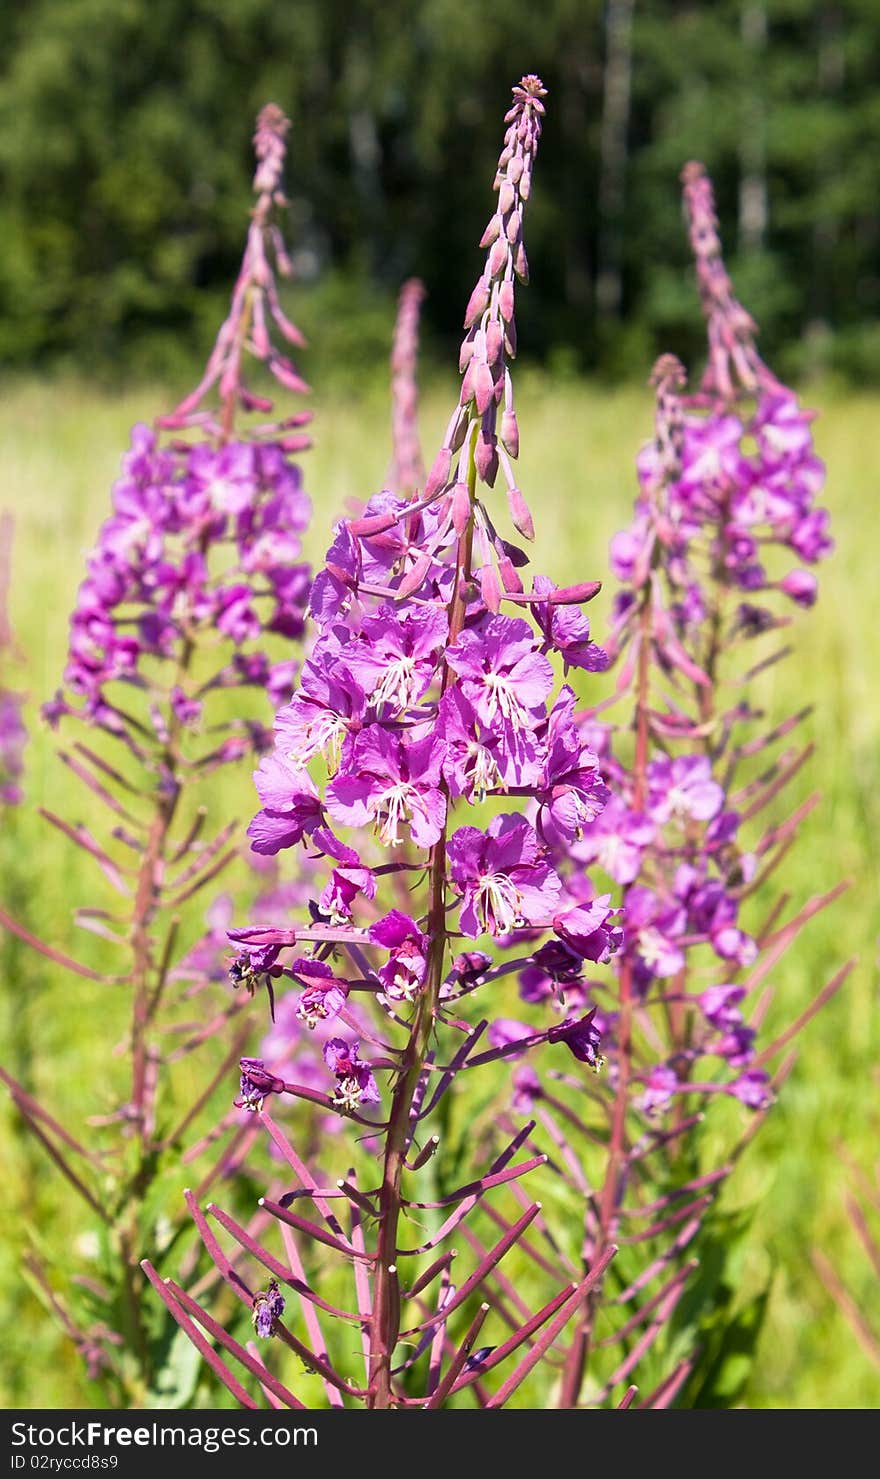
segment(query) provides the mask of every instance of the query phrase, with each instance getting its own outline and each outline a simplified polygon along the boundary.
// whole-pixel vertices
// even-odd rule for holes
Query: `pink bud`
[[[500,436],[503,445],[513,459],[517,459],[519,451],[519,434],[516,414],[513,409],[505,409],[502,414],[500,429]]]
[[[514,187],[508,179],[504,179],[500,187],[499,194],[499,212],[502,217],[506,216],[512,209],[516,200],[516,195]]]
[[[425,485],[425,496],[429,497],[448,484],[452,458],[452,451],[448,448],[441,448],[436,457],[432,466]]]
[[[573,604],[585,603],[594,598],[602,588],[602,583],[598,581],[593,581],[556,589],[545,598],[550,605]]]
[[[506,592],[518,595],[523,593],[522,583],[512,562],[508,556],[502,554],[498,561],[498,567],[503,587]]]
[[[801,569],[793,569],[779,583],[781,590],[800,606],[807,607],[812,606],[817,599],[818,585],[816,578],[812,573]]]
[[[512,322],[514,314],[514,286],[512,280],[506,278],[501,284],[499,290],[499,306],[502,317],[506,323]]]
[[[523,173],[523,160],[521,156],[515,155],[510,161],[507,170],[507,177],[514,185],[518,183]]]
[[[535,534],[533,520],[529,509],[521,492],[516,486],[508,487],[508,503],[513,524],[520,534],[530,541],[534,539]]]
[[[494,398],[495,387],[491,370],[485,360],[478,361],[474,360],[473,392],[478,413],[482,415]]]
[[[464,534],[467,528],[471,513],[471,504],[468,486],[463,482],[459,481],[454,484],[452,492],[452,519],[456,534],[459,538]]]
[[[281,438],[279,444],[286,453],[295,454],[308,450],[313,445],[312,440],[308,435],[301,434]]]
[[[507,222],[505,232],[507,240],[510,244],[515,245],[521,236],[522,226],[522,219],[519,211],[513,211],[510,216]]]
[[[279,382],[286,388],[295,393],[310,394],[310,387],[296,372],[294,366],[283,356],[275,354],[269,358],[268,367]]]
[[[492,565],[487,565],[482,567],[479,573],[480,588],[483,601],[489,610],[496,614],[500,611],[501,601],[501,590],[497,575]]]
[[[518,278],[524,285],[528,283],[529,279],[529,271],[527,255],[522,241],[520,241],[517,247],[514,258],[514,269]]]
[[[460,406],[467,406],[474,396],[477,373],[481,362],[474,355],[470,360],[464,374],[460,390]]]
[[[474,352],[475,346],[475,330],[472,328],[462,342],[460,350],[459,363],[459,373],[464,372]]]
[[[490,251],[487,264],[487,270],[490,278],[497,277],[504,269],[507,262],[509,248],[505,237],[500,237],[493,245]]]
[[[496,319],[490,319],[486,328],[486,356],[489,365],[495,366],[502,354],[503,348],[503,332],[500,322]]]
[[[352,520],[350,520],[348,525],[350,533],[357,538],[364,538],[377,535],[396,527],[398,523],[398,515],[390,513],[384,513]]]
[[[477,283],[472,292],[467,306],[464,323],[465,330],[470,328],[472,324],[478,320],[487,307],[489,299],[489,285],[485,279],[481,278]]]
[[[481,238],[479,244],[480,248],[486,249],[493,244],[500,234],[501,228],[501,224],[500,217],[496,214],[491,219],[487,225]]]
[[[413,594],[423,583],[431,564],[431,554],[424,551],[417,559],[411,569],[400,582],[397,588],[397,595],[401,599]]]

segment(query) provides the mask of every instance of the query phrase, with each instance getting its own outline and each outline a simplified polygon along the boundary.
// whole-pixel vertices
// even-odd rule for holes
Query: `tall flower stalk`
[[[619,673],[611,700],[578,716],[582,735],[595,747],[611,800],[552,859],[561,876],[599,865],[621,892],[623,936],[614,960],[615,988],[594,982],[606,1071],[584,1106],[524,1068],[516,1080],[516,1107],[539,1116],[559,1153],[556,1171],[583,1199],[582,1267],[589,1270],[613,1242],[638,1250],[648,1269],[631,1277],[621,1253],[617,1313],[590,1294],[575,1322],[558,1391],[560,1406],[604,1400],[666,1336],[686,1346],[675,1368],[642,1403],[669,1406],[694,1371],[700,1326],[692,1301],[688,1341],[679,1310],[723,1185],[769,1108],[794,1059],[781,1056],[802,1027],[842,984],[852,966],[845,966],[787,1028],[763,1043],[758,1035],[774,994],[785,982],[780,962],[805,923],[840,894],[840,885],[788,915],[785,893],[747,930],[742,915],[768,908],[768,883],[786,856],[815,797],[780,816],[777,798],[810,756],[811,746],[782,749],[808,711],[768,719],[751,698],[756,679],[790,649],[760,647],[761,639],[789,624],[778,600],[808,607],[816,599],[816,579],[808,567],[784,568],[791,555],[812,566],[830,550],[826,512],[813,506],[825,472],[812,450],[810,415],[763,364],[754,343],[755,325],[735,298],[721,258],[711,187],[700,165],[684,170],[685,204],[708,333],[709,359],[700,390],[686,399],[684,367],[670,354],[656,362],[656,434],[638,459],[640,490],[633,523],[612,541],[612,568],[620,583],[608,649]],[[726,1153],[707,1152],[704,1112],[718,1100],[737,1101],[754,1115],[749,1126],[728,1128]],[[561,958],[542,978],[522,978],[522,995],[551,1000],[570,991],[568,962]],[[608,1370],[607,1351],[617,1348],[620,1358]]]
[[[72,1290],[81,1314],[73,1313],[34,1254],[29,1270],[43,1297],[115,1401],[141,1402],[157,1378],[163,1340],[143,1304],[139,1250],[160,1225],[169,1242],[180,1235],[162,1203],[185,1133],[205,1109],[214,1087],[242,1051],[248,1029],[237,1022],[243,1001],[221,1002],[205,1022],[191,1022],[191,1001],[207,982],[180,977],[188,903],[238,855],[235,826],[205,792],[203,781],[220,767],[264,752],[272,740],[265,720],[292,689],[310,579],[299,544],[310,510],[296,457],[307,445],[308,411],[277,418],[272,401],[244,380],[248,360],[265,367],[283,392],[308,389],[279,345],[304,342],[280,305],[277,278],[290,268],[276,217],[284,204],[281,177],[289,124],[277,106],[267,105],[256,122],[255,205],[231,306],[199,386],[170,414],[136,428],[73,611],[64,686],[44,711],[51,722],[79,734],[59,757],[88,791],[90,809],[107,823],[103,832],[42,810],[46,819],[93,860],[118,898],[116,908],[81,908],[76,921],[109,942],[121,963],[110,973],[78,963],[0,910],[1,921],[62,970],[129,991],[131,1010],[125,1054],[132,1067],[129,1093],[96,1120],[97,1136],[71,1135],[67,1110],[55,1117],[4,1071],[3,1077],[24,1120],[88,1209],[98,1233],[100,1275]],[[181,1074],[170,1070],[218,1034],[213,1074],[185,1110],[180,1110]],[[250,715],[239,697],[234,718],[228,693],[251,689],[259,696]]]
[[[418,278],[410,278],[401,287],[390,362],[392,406],[391,425],[392,456],[387,482],[390,489],[405,498],[411,498],[424,483],[424,473],[418,417],[419,399],[417,373],[419,342],[419,320],[426,289]]]
[[[13,532],[12,516],[5,512],[0,515],[0,807],[9,807],[19,804],[22,799],[23,754],[27,741],[27,734],[22,717],[22,696],[7,684],[12,669],[17,663],[18,653],[9,614],[9,595]]]
[[[547,1161],[544,1152],[516,1161],[535,1124],[516,1130],[492,1159],[460,1185],[444,1162],[441,1135],[453,1086],[466,1093],[474,1071],[539,1047],[590,1075],[598,1064],[599,1035],[591,1008],[511,1038],[502,1014],[504,980],[563,950],[581,962],[607,960],[618,938],[607,903],[592,899],[582,875],[567,886],[552,865],[548,838],[571,839],[606,803],[596,757],[575,728],[571,687],[557,686],[550,654],[586,670],[604,665],[580,605],[597,593],[597,582],[562,591],[540,576],[527,594],[518,573],[526,555],[499,533],[487,499],[501,473],[514,527],[531,538],[532,520],[514,475],[519,440],[510,367],[515,353],[514,284],[528,277],[522,226],[544,114],[542,83],[529,75],[515,88],[496,178],[497,206],[482,238],[487,261],[466,309],[459,399],[423,488],[407,499],[387,490],[371,498],[358,518],[340,522],[310,600],[318,637],[292,700],[276,717],[274,750],[256,771],[262,809],[248,828],[254,850],[270,857],[295,846],[326,859],[327,881],[302,922],[230,932],[242,949],[240,972],[255,980],[295,981],[294,1016],[323,1037],[324,1089],[287,1076],[268,1057],[242,1059],[237,1107],[261,1121],[281,1162],[249,1228],[191,1192],[187,1200],[213,1266],[198,1282],[246,1305],[258,1337],[288,1346],[320,1380],[329,1404],[436,1408],[466,1389],[481,1406],[500,1407],[531,1375],[613,1259],[613,1245],[574,1281],[566,1275],[535,1314],[516,1296],[500,1306],[509,1333],[492,1347],[477,1344],[496,1298],[492,1281],[505,1255],[530,1256],[528,1232],[542,1212],[518,1184]],[[289,1407],[304,1404],[253,1345],[239,1339],[192,1294],[147,1262],[144,1267],[163,1301],[238,1401],[254,1405],[228,1357]],[[318,1155],[344,1157],[334,1174],[312,1169],[296,1139],[308,1106],[343,1118],[374,1153],[365,1172],[352,1169],[360,1154],[347,1136],[325,1137]],[[313,1272],[329,1256],[351,1276],[348,1311],[321,1294]],[[453,1284],[454,1236],[460,1232],[474,1253],[473,1270]],[[364,1377],[350,1374],[351,1326],[360,1330]],[[292,1132],[275,1118],[289,1100],[301,1100]],[[284,1313],[292,1294],[302,1310],[303,1334]],[[227,1253],[214,1227],[233,1239]]]

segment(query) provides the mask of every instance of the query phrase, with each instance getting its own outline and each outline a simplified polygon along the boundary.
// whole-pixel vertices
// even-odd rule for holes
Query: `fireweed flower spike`
[[[170,1154],[212,1096],[210,1077],[187,1113],[161,1094],[169,1065],[222,1031],[227,1041],[214,1055],[213,1075],[225,1077],[244,1049],[246,1033],[226,1031],[247,1002],[246,992],[225,1001],[203,1020],[193,1022],[189,998],[214,978],[209,936],[185,955],[181,947],[186,904],[239,854],[234,822],[190,801],[189,792],[219,766],[260,754],[271,746],[270,713],[292,690],[310,577],[299,543],[310,509],[296,455],[307,446],[308,411],[276,416],[271,400],[245,383],[246,364],[264,367],[283,393],[307,390],[278,343],[300,345],[303,339],[281,309],[276,278],[290,269],[276,217],[285,202],[280,181],[288,123],[278,108],[269,104],[257,120],[255,202],[233,300],[200,384],[171,414],[135,428],[113,495],[113,512],[101,529],[72,616],[64,689],[46,711],[53,724],[89,726],[61,757],[111,815],[107,838],[51,815],[47,818],[90,854],[121,899],[116,910],[82,909],[77,920],[131,956],[116,976],[104,977],[28,936],[42,953],[75,972],[130,988],[132,1007],[128,1052],[133,1074],[129,1098],[102,1118],[104,1137],[100,1155],[79,1144],[17,1085],[11,1087],[17,1107],[108,1231],[104,1282],[107,1306],[102,1356],[114,1400],[141,1402],[156,1374],[141,1301],[142,1276],[137,1264],[146,1215]],[[322,815],[303,778],[299,791],[283,786],[279,823],[286,838],[311,835]],[[266,952],[253,956],[232,984],[271,992],[281,970]],[[259,701],[250,714],[243,699],[232,722],[225,691],[255,690]],[[267,802],[276,798],[283,780],[274,768],[264,772]],[[242,1096],[252,1102],[260,1086],[242,1077]],[[2,923],[22,935],[22,927],[2,913]]]
[[[517,572],[527,557],[498,531],[490,491],[502,470],[514,525],[531,535],[531,520],[511,469],[519,448],[510,369],[515,350],[514,284],[527,276],[522,222],[542,126],[544,88],[528,76],[515,88],[495,184],[498,204],[483,239],[487,260],[466,312],[460,399],[424,488],[408,500],[387,489],[368,501],[359,517],[339,523],[310,600],[318,636],[292,700],[276,717],[276,749],[257,777],[263,808],[249,830],[258,850],[299,846],[325,858],[332,885],[291,927],[236,929],[233,939],[247,951],[277,945],[298,984],[293,1015],[309,1034],[314,995],[341,981],[324,1042],[325,1090],[294,1082],[277,1092],[273,1065],[243,1063],[240,1101],[256,1108],[293,1179],[294,1189],[261,1204],[280,1225],[285,1261],[253,1239],[239,1243],[283,1279],[298,1280],[312,1240],[354,1266],[352,1297],[364,1340],[363,1377],[351,1376],[350,1337],[335,1311],[310,1338],[310,1356],[327,1389],[372,1408],[436,1405],[473,1382],[493,1384],[492,1406],[506,1401],[557,1337],[614,1255],[612,1247],[573,1280],[564,1266],[547,1304],[533,1316],[519,1302],[491,1354],[468,1367],[470,1305],[542,1211],[519,1190],[519,1179],[547,1162],[544,1152],[517,1159],[534,1126],[516,1129],[488,1166],[456,1190],[431,1178],[440,1135],[431,1133],[432,1117],[459,1076],[533,1050],[593,1080],[601,1034],[581,977],[584,959],[607,959],[619,938],[608,901],[587,899],[582,876],[570,893],[551,863],[545,834],[573,832],[605,804],[598,759],[575,727],[571,690],[557,693],[550,653],[600,667],[580,605],[598,585],[562,590],[543,580],[527,595]],[[332,1202],[299,1146],[275,1121],[287,1098],[327,1105],[370,1131],[374,1157],[339,1177]],[[498,982],[529,968],[541,971],[543,948],[566,957],[575,1003],[561,997],[555,1022],[506,1033]],[[451,1282],[451,1235],[466,1219],[474,1271]],[[190,1204],[210,1257],[227,1280],[229,1264],[200,1205]],[[356,1148],[342,1135],[320,1145],[322,1164],[342,1150],[354,1161]],[[497,814],[485,827],[462,819],[482,800]],[[232,1231],[227,1214],[210,1207],[209,1214]],[[277,1021],[287,1020],[287,997],[280,998]],[[187,1305],[199,1322],[211,1319],[199,1306]],[[484,1198],[498,1222],[482,1220]],[[556,921],[576,941],[564,946]],[[436,1223],[422,1213],[443,1208]]]
[[[19,804],[22,799],[23,752],[27,741],[27,733],[22,718],[22,696],[6,686],[6,669],[9,662],[15,663],[18,655],[8,612],[13,526],[12,517],[4,512],[0,517],[0,808]]]
[[[392,457],[387,486],[401,497],[410,498],[424,485],[425,476],[418,425],[418,392],[417,373],[419,320],[426,289],[419,279],[413,278],[404,283],[401,289],[391,357],[392,430]]]
[[[595,747],[612,800],[566,847],[554,847],[551,860],[566,887],[581,865],[598,863],[622,889],[623,941],[612,961],[617,991],[600,999],[596,1019],[607,1064],[599,1083],[600,1120],[561,1099],[544,1079],[517,1081],[514,1108],[537,1113],[566,1152],[557,1167],[584,1197],[584,1267],[629,1228],[629,1243],[649,1253],[652,1279],[635,1276],[620,1299],[628,1316],[623,1328],[642,1350],[659,1341],[686,1282],[685,1250],[699,1251],[701,1229],[738,1154],[751,1138],[790,1062],[771,1079],[767,1068],[848,974],[846,966],[786,1031],[764,1044],[757,1033],[779,977],[777,963],[804,923],[840,890],[812,901],[783,922],[786,898],[747,928],[743,916],[789,849],[804,808],[755,830],[755,821],[798,770],[808,751],[786,750],[768,762],[767,752],[792,733],[803,714],[766,725],[747,697],[749,681],[780,653],[737,661],[741,653],[783,623],[774,590],[791,599],[816,585],[775,578],[770,565],[793,550],[814,560],[827,552],[826,517],[811,506],[823,476],[810,444],[810,418],[758,358],[752,321],[735,299],[722,263],[709,182],[698,165],[685,170],[685,197],[709,339],[709,363],[699,394],[686,400],[684,369],[668,354],[655,365],[656,434],[637,459],[640,488],[633,524],[612,542],[612,566],[619,580],[609,648],[620,669],[612,714],[624,709],[616,723],[587,711],[578,720]],[[721,1094],[758,1115],[714,1170],[704,1171],[702,1110]],[[597,1354],[596,1303],[587,1300],[566,1357],[560,1403],[575,1406]],[[600,1388],[605,1396],[630,1370],[625,1357]],[[607,1152],[597,1160],[584,1139],[602,1132]],[[542,984],[530,977],[526,996]],[[658,1281],[666,1292],[649,1297]]]

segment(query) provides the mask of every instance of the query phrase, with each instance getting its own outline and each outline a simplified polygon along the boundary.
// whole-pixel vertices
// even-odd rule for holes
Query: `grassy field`
[[[817,389],[806,398],[820,407],[817,443],[830,468],[827,494],[838,550],[821,574],[821,603],[795,623],[796,655],[762,681],[761,697],[776,718],[803,704],[816,705],[807,727],[817,752],[795,785],[798,800],[816,788],[823,794],[786,866],[786,886],[798,902],[848,877],[849,893],[807,929],[778,972],[775,1022],[793,1017],[844,959],[857,954],[860,964],[840,994],[802,1036],[799,1062],[774,1113],[734,1177],[728,1200],[758,1207],[747,1250],[748,1276],[773,1276],[768,1314],[745,1399],[749,1406],[822,1407],[877,1406],[880,1380],[811,1270],[810,1250],[824,1248],[880,1328],[880,1294],[845,1217],[846,1155],[868,1168],[876,1157],[878,864],[880,711],[874,444],[880,399]],[[133,420],[146,420],[169,405],[168,393],[147,389],[110,398],[73,382],[46,387],[30,383],[9,388],[0,411],[4,480],[0,502],[16,519],[11,612],[26,662],[15,681],[28,692],[27,804],[7,820],[0,850],[0,898],[64,948],[73,948],[72,908],[93,901],[87,866],[33,814],[39,803],[73,816],[83,805],[36,715],[37,704],[56,689],[64,658],[68,612]],[[632,457],[651,428],[651,394],[638,386],[607,393],[573,380],[556,387],[538,374],[524,374],[518,404],[522,441],[521,484],[536,517],[534,565],[561,583],[604,576],[608,538],[627,518],[633,495]],[[0,1264],[0,1307],[6,1335],[0,1361],[0,1403],[77,1407],[95,1401],[74,1357],[20,1283],[21,1228],[56,1247],[75,1234],[76,1216],[54,1173],[6,1115],[3,1122],[6,1203]],[[124,1022],[124,1003],[87,982],[70,983],[15,950],[6,950],[0,1057],[74,1119],[95,1111]],[[388,454],[385,390],[378,384],[357,395],[320,397],[307,481],[316,508],[307,553],[319,559],[332,517],[381,486]],[[454,390],[451,383],[426,395],[423,420],[426,447],[437,444]],[[609,604],[605,591],[590,608],[600,641]],[[244,819],[251,811],[250,782],[241,776],[236,805]]]

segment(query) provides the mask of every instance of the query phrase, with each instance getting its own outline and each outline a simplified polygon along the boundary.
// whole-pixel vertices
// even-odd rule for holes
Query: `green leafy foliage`
[[[669,282],[689,272],[677,196],[677,175],[688,158],[702,158],[715,179],[728,253],[771,351],[806,334],[804,357],[861,375],[880,373],[870,330],[880,311],[877,261],[880,115],[876,84],[880,13],[868,0],[641,0],[634,6],[630,53],[631,97],[618,176],[620,313],[631,327],[621,339],[618,313],[600,313],[595,288],[608,263],[608,226],[599,205],[608,58],[603,0],[546,0],[539,25],[527,0],[511,0],[495,15],[458,0],[300,0],[292,6],[265,0],[34,0],[5,6],[0,24],[6,71],[0,109],[0,357],[19,367],[61,358],[91,372],[171,373],[207,348],[211,300],[234,274],[251,170],[250,135],[257,108],[273,97],[294,120],[288,178],[296,270],[315,298],[304,318],[321,327],[313,374],[373,334],[377,309],[413,271],[429,285],[428,320],[448,335],[469,289],[470,251],[485,206],[479,180],[461,167],[463,155],[491,153],[497,113],[511,82],[525,70],[542,74],[552,101],[542,152],[542,186],[533,203],[529,246],[533,283],[521,322],[521,339],[548,355],[560,349],[613,375],[630,373],[671,341],[696,348],[701,331],[695,303],[671,292]],[[766,200],[766,226],[751,234],[743,228],[742,189],[751,176]],[[833,353],[817,324],[841,333]]]

